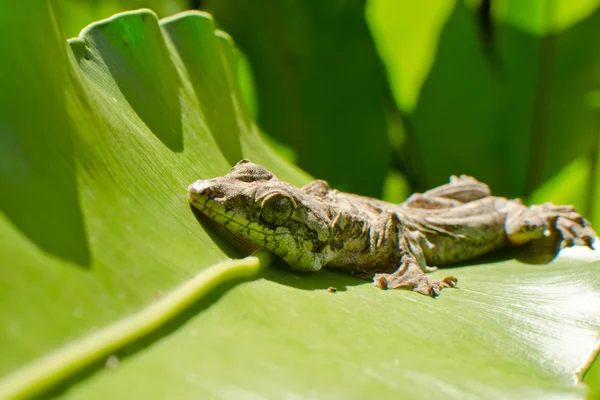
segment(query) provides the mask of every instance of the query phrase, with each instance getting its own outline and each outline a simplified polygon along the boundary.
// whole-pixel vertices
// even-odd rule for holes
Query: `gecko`
[[[239,162],[225,176],[193,182],[188,188],[188,201],[227,239],[244,248],[264,248],[279,256],[295,271],[317,271],[324,267],[340,268],[362,278],[372,279],[375,286],[386,289],[407,288],[424,295],[437,296],[443,288],[457,286],[457,279],[452,276],[436,279],[426,274],[440,267],[463,262],[504,247],[516,246],[553,237],[560,248],[578,245],[592,247],[597,236],[589,222],[570,205],[556,205],[549,203],[527,206],[520,200],[494,196],[487,185],[469,176],[452,176],[447,184],[411,196],[403,203],[395,204],[372,198],[333,190],[325,180],[316,180],[300,188],[279,179],[264,167],[244,159]]]

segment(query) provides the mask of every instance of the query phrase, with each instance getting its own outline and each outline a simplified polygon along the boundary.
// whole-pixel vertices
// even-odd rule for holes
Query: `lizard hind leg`
[[[553,237],[560,243],[560,248],[569,247],[576,245],[584,245],[592,248],[592,244],[597,236],[595,232],[588,221],[575,211],[574,206],[558,206],[551,203],[545,203],[540,205],[534,205],[527,208],[523,206],[516,212],[509,214],[505,224],[505,231],[510,242],[514,245],[520,245],[532,240],[541,239],[545,237]]]
[[[491,194],[489,187],[485,184],[469,176],[461,175],[460,177],[452,176],[449,183],[429,190],[423,193],[416,193],[411,196],[400,205],[411,208],[432,209],[444,209],[456,207],[466,203],[490,196]]]

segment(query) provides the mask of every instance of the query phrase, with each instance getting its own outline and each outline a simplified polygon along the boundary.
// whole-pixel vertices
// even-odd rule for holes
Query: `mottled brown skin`
[[[190,202],[213,222],[220,232],[236,241],[250,242],[257,247],[264,247],[283,258],[295,270],[316,271],[325,266],[341,268],[359,276],[373,278],[375,285],[382,288],[408,287],[422,294],[437,295],[442,288],[454,286],[457,278],[434,279],[423,273],[439,266],[465,261],[505,246],[514,246],[550,236],[557,237],[563,247],[577,245],[591,246],[596,236],[589,223],[570,206],[558,206],[548,203],[526,207],[521,201],[491,196],[488,186],[468,176],[452,177],[449,183],[421,194],[414,194],[402,204],[393,204],[370,198],[331,190],[325,181],[317,180],[301,189],[280,180],[261,166],[242,159],[225,177],[197,181],[188,188]]]

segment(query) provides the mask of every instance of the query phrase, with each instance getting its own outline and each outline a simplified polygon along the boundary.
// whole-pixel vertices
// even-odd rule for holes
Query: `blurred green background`
[[[494,193],[533,202],[546,201],[575,204],[581,212],[596,223],[600,223],[600,177],[598,159],[600,148],[600,55],[595,38],[600,35],[599,0],[506,0],[434,1],[422,2],[387,0],[302,1],[280,0],[198,0],[194,1],[108,0],[97,1],[59,0],[60,18],[66,37],[75,36],[84,25],[123,10],[149,6],[162,17],[190,8],[205,10],[215,15],[217,25],[230,34],[245,57],[240,69],[240,81],[246,102],[266,137],[283,154],[312,175],[329,181],[336,188],[401,202],[408,194],[442,184],[453,174],[470,174],[490,185]]]

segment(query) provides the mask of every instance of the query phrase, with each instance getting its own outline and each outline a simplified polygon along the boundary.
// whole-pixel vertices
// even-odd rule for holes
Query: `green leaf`
[[[447,398],[483,397],[490,398],[583,398],[587,388],[575,384],[574,374],[596,350],[600,319],[600,255],[580,248],[548,265],[527,265],[515,260],[488,262],[436,272],[434,276],[457,275],[461,288],[444,291],[437,300],[407,291],[380,291],[367,282],[329,271],[310,274],[291,274],[282,264],[262,271],[259,278],[242,284],[239,279],[254,279],[259,267],[257,258],[229,261],[238,254],[197,221],[186,200],[186,186],[195,180],[224,174],[237,157],[247,157],[265,165],[281,178],[300,186],[310,178],[285,162],[264,144],[242,101],[237,82],[236,52],[225,32],[215,32],[211,16],[193,11],[160,21],[148,10],[124,13],[86,28],[80,37],[65,44],[55,19],[54,7],[6,4],[0,14],[0,54],[10,55],[0,65],[0,268],[0,393],[85,398],[141,398],[340,397],[421,397],[426,393],[438,393]],[[183,313],[182,308],[198,296],[199,300]]]
[[[498,5],[497,13],[501,15],[513,24],[523,30],[536,34],[546,34],[550,32],[563,30],[571,26],[584,19],[596,10],[599,4],[598,0],[577,0],[568,2],[564,2],[555,0],[534,0],[526,2],[510,0],[499,4]]]
[[[58,12],[58,18],[61,22],[62,30],[66,38],[70,38],[78,35],[82,27],[101,19],[106,18],[116,13],[124,11],[138,9],[144,7],[152,9],[159,16],[168,16],[186,10],[190,5],[190,0],[98,0],[90,1],[68,0],[56,0]]]
[[[407,112],[412,111],[418,99],[420,90],[435,59],[435,52],[441,31],[444,23],[455,6],[455,2],[446,0],[431,0],[426,4],[415,2],[401,2],[393,0],[371,0],[367,3],[366,16],[380,56],[384,62],[388,72],[390,83],[395,100],[400,110]]]

